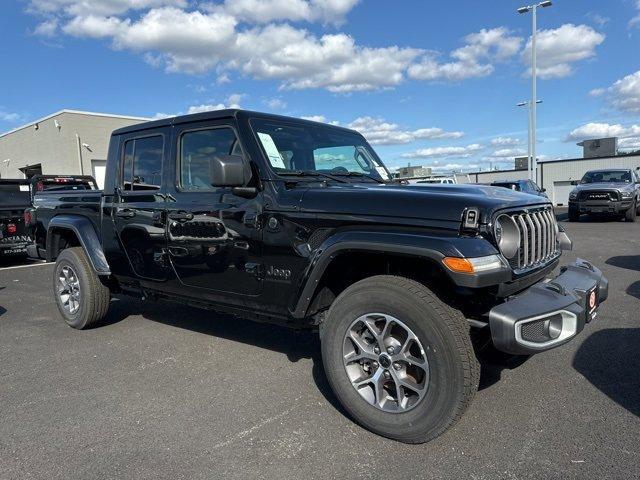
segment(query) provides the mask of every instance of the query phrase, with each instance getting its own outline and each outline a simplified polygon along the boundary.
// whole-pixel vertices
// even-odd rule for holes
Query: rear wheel
[[[476,392],[479,380],[479,366],[470,340],[467,322],[460,312],[446,305],[422,284],[405,278],[385,275],[373,277],[360,281],[346,289],[333,303],[321,328],[323,362],[328,380],[340,402],[357,422],[375,433],[408,443],[422,443],[437,437],[460,418]]]
[[[625,220],[628,222],[635,222],[637,213],[637,207],[636,200],[634,200],[632,205],[625,213]]]
[[[91,266],[82,247],[72,247],[62,251],[56,261],[53,276],[53,288],[57,306],[60,313],[67,324],[76,329],[82,329],[90,327],[104,318],[109,307],[110,293],[108,287],[103,285]]]

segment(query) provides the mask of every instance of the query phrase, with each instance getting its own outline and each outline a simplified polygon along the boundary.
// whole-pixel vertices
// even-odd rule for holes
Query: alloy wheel
[[[400,413],[410,410],[418,404],[428,390],[430,373],[428,360],[420,340],[408,326],[396,318],[383,313],[370,313],[357,318],[351,325],[345,335],[343,345],[343,361],[347,375],[353,387],[368,403],[381,410],[392,413]]]

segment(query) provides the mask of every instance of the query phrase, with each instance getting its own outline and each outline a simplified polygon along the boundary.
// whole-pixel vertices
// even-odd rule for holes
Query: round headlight
[[[501,252],[505,258],[509,259],[514,257],[518,252],[520,245],[520,232],[513,218],[505,214],[499,216],[496,220],[494,229],[496,241]]]

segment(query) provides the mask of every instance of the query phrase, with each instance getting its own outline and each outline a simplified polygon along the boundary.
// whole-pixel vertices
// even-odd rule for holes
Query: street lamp
[[[537,25],[537,7],[547,8],[553,4],[550,0],[546,0],[535,4],[518,8],[517,13],[524,14],[531,11],[532,15],[532,29],[531,52],[531,64],[532,86],[532,91],[530,105],[531,112],[530,116],[531,146],[531,156],[533,180],[537,182],[537,169],[536,146],[536,105],[537,101],[536,82],[536,47]]]
[[[527,106],[528,108],[528,134],[527,141],[528,139],[527,147],[528,169],[528,173],[529,179],[536,181],[536,180],[532,171],[532,133],[531,126],[532,122],[531,120],[532,110],[530,101],[524,101],[517,104],[518,107]],[[534,103],[538,104],[542,103],[542,100],[538,100]]]

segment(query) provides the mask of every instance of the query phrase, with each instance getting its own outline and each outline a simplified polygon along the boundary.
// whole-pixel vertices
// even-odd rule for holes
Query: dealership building
[[[28,178],[37,174],[72,175],[93,175],[101,189],[103,185],[110,134],[114,129],[150,120],[146,118],[71,110],[62,110],[0,135],[0,178]]]

